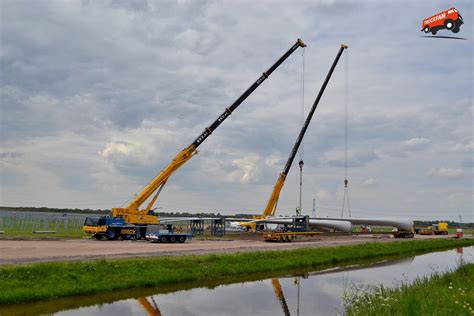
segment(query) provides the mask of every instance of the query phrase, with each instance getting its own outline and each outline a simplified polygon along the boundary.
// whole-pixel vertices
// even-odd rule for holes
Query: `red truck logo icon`
[[[462,17],[456,8],[451,8],[445,11],[440,12],[430,17],[424,19],[422,23],[422,27],[421,31],[427,33],[431,32],[434,36],[439,30],[445,29],[450,30],[454,33],[458,33],[460,29],[460,26],[464,23]]]

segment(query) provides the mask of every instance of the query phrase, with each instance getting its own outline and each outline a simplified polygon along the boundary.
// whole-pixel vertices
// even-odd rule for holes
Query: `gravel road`
[[[395,239],[386,237],[356,236],[321,236],[316,239],[289,243],[269,243],[259,240],[194,240],[181,244],[169,244],[151,243],[144,241],[99,241],[91,239],[51,240],[0,240],[0,264],[11,264],[56,261],[77,260],[89,260],[103,258],[120,258],[154,256],[198,255],[216,253],[246,252],[250,251],[307,248],[314,248],[326,246],[357,244],[371,242],[387,242],[405,239]],[[416,239],[425,238],[418,235]]]

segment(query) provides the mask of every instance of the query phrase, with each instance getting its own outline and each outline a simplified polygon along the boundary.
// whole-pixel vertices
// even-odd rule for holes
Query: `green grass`
[[[0,235],[0,239],[47,239],[62,238],[60,239],[67,238],[83,238],[88,236],[83,232],[82,227],[78,228],[59,229],[54,233],[43,233],[39,234],[35,233],[31,230],[27,230],[14,228],[3,228],[4,233]],[[54,228],[47,230],[55,230]]]
[[[370,243],[351,246],[325,247],[313,249],[301,249],[281,251],[265,251],[242,253],[174,257],[122,259],[118,260],[101,260],[82,262],[64,262],[42,263],[20,266],[0,266],[0,304],[11,304],[39,300],[47,300],[83,294],[101,293],[138,287],[166,286],[180,283],[193,282],[222,281],[255,273],[276,273],[293,269],[317,270],[325,266],[339,264],[360,259],[367,259],[428,251],[474,245],[474,239],[454,240],[442,239],[438,240],[402,241],[383,243]]]
[[[375,289],[357,294],[348,299],[347,315],[359,315],[402,315],[406,316],[415,315],[474,315],[474,264],[469,264],[460,267],[458,270],[442,275],[437,274],[430,277],[419,279],[410,284],[403,284],[400,288],[394,289],[386,289],[381,286]]]

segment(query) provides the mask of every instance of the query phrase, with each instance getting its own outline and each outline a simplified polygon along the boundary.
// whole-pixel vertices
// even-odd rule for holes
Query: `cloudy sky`
[[[309,110],[341,43],[349,45],[348,56],[342,57],[307,132],[302,153],[304,168],[303,210],[310,214],[314,197],[319,215],[340,216],[343,198],[346,76],[349,80],[349,150],[348,170],[350,203],[353,216],[387,216],[424,219],[441,218],[473,220],[473,25],[474,18],[472,1],[459,1],[455,5],[466,21],[457,35],[443,29],[438,35],[463,37],[468,40],[425,37],[420,31],[422,19],[453,6],[445,1],[193,1],[61,1],[5,0],[0,2],[0,28],[1,172],[0,205],[99,208],[120,207],[141,190],[181,149],[189,145],[207,126],[300,37],[309,45],[305,50],[305,114]],[[264,83],[201,145],[199,154],[172,176],[157,204],[166,211],[212,211],[226,214],[259,212],[265,205],[274,183],[282,169],[300,128],[301,63],[303,50],[299,49]],[[298,202],[298,156],[285,184],[279,203],[279,214],[293,214]]]

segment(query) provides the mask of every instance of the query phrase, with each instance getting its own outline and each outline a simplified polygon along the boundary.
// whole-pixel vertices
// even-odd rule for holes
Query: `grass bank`
[[[112,260],[101,260],[82,262],[64,262],[42,263],[20,266],[0,266],[0,304],[11,304],[37,300],[46,300],[77,295],[110,292],[127,288],[159,286],[190,282],[205,282],[209,280],[223,280],[258,273],[268,273],[294,269],[316,270],[322,266],[341,264],[354,260],[406,254],[473,245],[474,239],[457,240],[451,239],[435,239],[437,240],[402,241],[383,243],[372,243],[350,246],[326,247],[314,249],[301,249],[281,251],[266,251],[243,253],[154,258],[143,258]]]
[[[0,239],[11,239],[20,240],[25,239],[29,240],[46,239],[78,239],[88,237],[82,230],[82,227],[79,229],[59,230],[54,233],[34,233],[31,231],[26,231],[14,229],[5,229],[3,234],[0,234]]]
[[[434,275],[429,278],[418,279],[411,284],[403,284],[399,289],[387,289],[379,287],[370,291],[357,294],[349,298],[347,313],[349,315],[378,315],[402,315],[407,316],[414,315],[474,315],[474,264],[469,264],[461,267],[457,270],[443,275]]]

